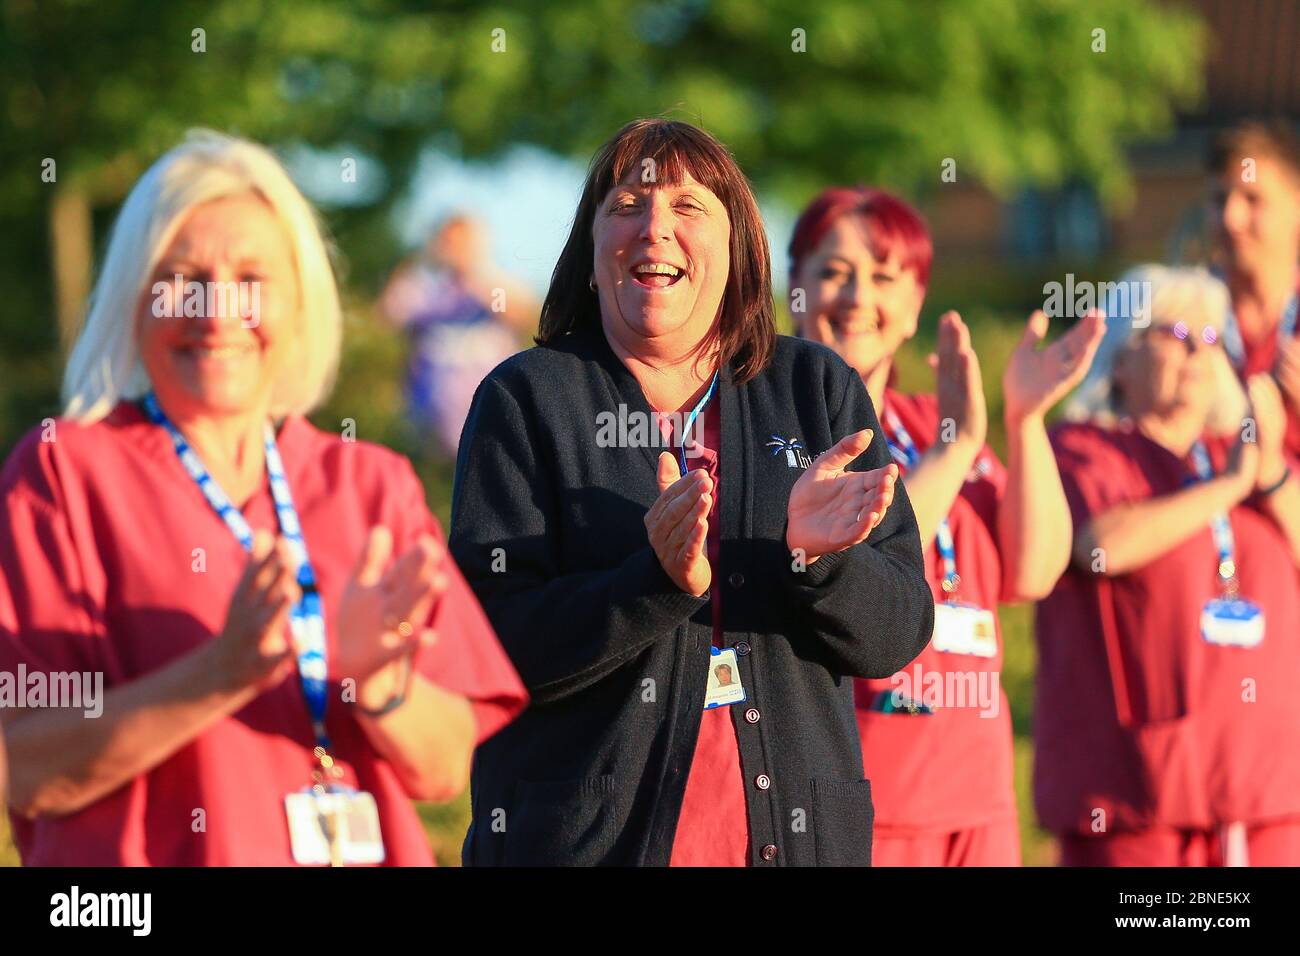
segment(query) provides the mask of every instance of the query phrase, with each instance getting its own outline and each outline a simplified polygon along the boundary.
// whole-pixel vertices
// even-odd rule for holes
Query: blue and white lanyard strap
[[[1215,546],[1218,554],[1218,577],[1224,594],[1235,594],[1238,589],[1235,560],[1235,542],[1228,514],[1221,512],[1211,518],[1211,529]],[[1201,442],[1197,441],[1191,450],[1192,463],[1197,477],[1200,481],[1207,481],[1215,477],[1207,450]]]
[[[1223,334],[1223,347],[1237,367],[1244,365],[1246,359],[1244,341],[1230,303],[1225,320]],[[1278,329],[1278,341],[1280,346],[1294,336],[1297,328],[1297,312],[1300,307],[1300,297],[1293,293],[1285,306]]]
[[[322,604],[313,567],[310,562],[298,518],[271,425],[267,422],[264,433],[265,462],[280,529],[298,564],[297,579],[303,595],[290,613],[290,625],[294,637],[298,668],[309,714],[318,746],[326,751],[330,750],[325,718],[328,697],[325,630]],[[244,549],[251,552],[253,547],[253,533],[244,517],[209,473],[199,457],[173,423],[168,419],[151,391],[142,398],[145,412],[154,423],[165,429],[184,468],[200,489],[206,500],[231,531]]]
[[[698,416],[715,393],[719,378],[719,372],[715,371],[708,390],[689,415],[684,426],[681,439],[682,443],[679,452],[680,458],[681,474],[685,475],[688,470],[686,459],[686,443]]]
[[[914,469],[919,461],[920,455],[913,440],[893,410],[886,405],[883,410],[884,422],[888,430],[893,433],[893,438],[886,437],[891,455],[899,465],[909,471]],[[936,544],[944,567],[943,590],[950,598],[954,597],[961,582],[956,565],[955,548],[949,524],[945,516],[939,523],[936,534]]]

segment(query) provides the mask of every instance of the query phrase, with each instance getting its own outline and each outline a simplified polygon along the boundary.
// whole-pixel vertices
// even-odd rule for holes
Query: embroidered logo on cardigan
[[[792,468],[801,468],[806,469],[812,465],[812,459],[805,453],[801,441],[793,438],[785,439],[775,435],[770,435],[771,440],[766,443],[768,447],[772,448],[772,454],[774,458],[784,453],[786,457],[787,467]]]

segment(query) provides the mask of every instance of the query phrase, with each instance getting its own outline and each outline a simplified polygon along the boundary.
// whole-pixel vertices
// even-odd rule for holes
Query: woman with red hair
[[[865,188],[831,188],[814,198],[797,221],[791,243],[791,309],[803,336],[833,348],[862,377],[914,506],[925,550],[927,576],[937,606],[932,644],[908,668],[884,680],[857,680],[857,715],[865,766],[876,799],[874,865],[1018,865],[1018,827],[1013,789],[1011,724],[998,678],[1003,655],[995,605],[1045,597],[1068,564],[1071,538],[1070,516],[1044,425],[1044,414],[1084,375],[1103,332],[1103,319],[1092,313],[1049,347],[1039,349],[1049,326],[1043,311],[1033,313],[1002,379],[1009,458],[1005,467],[985,444],[987,420],[980,370],[969,331],[956,312],[945,312],[939,321],[935,394],[907,395],[895,390],[894,356],[916,332],[933,256],[928,229],[918,213],[895,196]]]

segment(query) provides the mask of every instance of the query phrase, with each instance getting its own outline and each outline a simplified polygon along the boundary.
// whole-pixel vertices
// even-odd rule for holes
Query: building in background
[[[1218,130],[1251,117],[1300,118],[1300,5],[1288,0],[1195,0],[1194,5],[1206,22],[1209,44],[1204,101],[1197,111],[1180,115],[1173,135],[1162,141],[1137,144],[1128,150],[1134,184],[1134,202],[1119,215],[1108,215],[1091,185],[1073,182],[1055,190],[1026,188],[1007,201],[979,186],[959,181],[940,190],[926,203],[940,262],[961,261],[1024,266],[1036,260],[1093,263],[1150,260],[1202,261],[1206,255],[1204,162],[1211,139]]]

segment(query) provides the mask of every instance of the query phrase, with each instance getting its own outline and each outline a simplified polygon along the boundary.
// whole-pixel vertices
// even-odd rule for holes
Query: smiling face
[[[1211,326],[1191,328],[1184,324],[1158,323],[1144,330],[1120,352],[1115,361],[1114,380],[1122,396],[1125,413],[1135,418],[1151,415],[1166,418],[1186,415],[1201,423],[1207,419],[1215,392],[1212,383],[1211,353],[1219,347],[1216,329]]]
[[[897,249],[881,260],[872,250],[864,224],[857,216],[845,215],[835,220],[815,248],[801,261],[791,289],[804,289],[804,311],[793,313],[804,337],[833,348],[859,375],[866,376],[892,357],[898,349],[915,334],[924,292],[913,270],[902,268]]]
[[[717,196],[685,172],[679,184],[640,183],[638,167],[610,190],[597,210],[593,221],[594,275],[600,302],[601,320],[607,336],[633,354],[684,355],[704,339],[718,318],[729,275],[731,225],[727,210]]]
[[[1266,154],[1254,159],[1253,180],[1246,181],[1241,157],[1232,160],[1211,184],[1210,203],[1217,238],[1226,255],[1231,270],[1254,274],[1276,257],[1294,263],[1300,241],[1300,183],[1285,164]]]
[[[161,404],[173,418],[246,413],[267,407],[292,334],[298,299],[297,277],[288,236],[268,205],[252,193],[206,202],[190,211],[162,256],[141,297],[135,318],[141,357]],[[251,304],[256,304],[256,313],[247,318]]]

